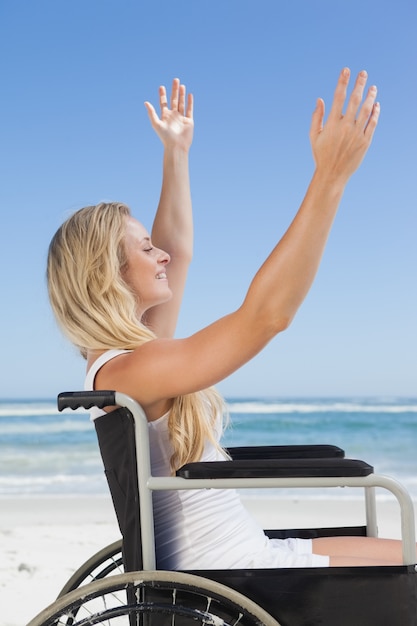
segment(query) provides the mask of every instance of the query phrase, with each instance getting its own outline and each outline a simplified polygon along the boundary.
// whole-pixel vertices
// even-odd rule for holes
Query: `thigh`
[[[346,537],[325,537],[313,539],[313,553],[330,556],[330,566],[381,565],[398,565],[402,563],[402,549],[401,542],[397,540],[375,538],[371,537],[363,537],[350,536]]]

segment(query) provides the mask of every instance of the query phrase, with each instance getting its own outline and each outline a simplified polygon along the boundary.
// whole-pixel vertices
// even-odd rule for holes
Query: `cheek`
[[[120,273],[124,281],[131,291],[132,290],[137,295],[140,287],[140,282],[138,278],[138,272],[133,270],[132,268],[126,268]]]

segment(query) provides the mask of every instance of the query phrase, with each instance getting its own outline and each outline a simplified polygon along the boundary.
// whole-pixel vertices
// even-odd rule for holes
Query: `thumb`
[[[155,126],[159,120],[158,116],[153,106],[150,102],[145,101],[144,104],[147,110],[148,115],[152,125]]]
[[[314,111],[312,116],[312,120],[310,130],[310,138],[314,139],[320,134],[323,129],[323,124],[325,109],[325,105],[323,99],[318,98],[316,103],[316,107]]]

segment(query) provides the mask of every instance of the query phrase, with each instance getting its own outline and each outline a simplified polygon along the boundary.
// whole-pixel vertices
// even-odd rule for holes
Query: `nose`
[[[164,265],[169,263],[171,259],[170,255],[166,252],[164,250],[158,249],[159,252],[158,263],[164,264]]]

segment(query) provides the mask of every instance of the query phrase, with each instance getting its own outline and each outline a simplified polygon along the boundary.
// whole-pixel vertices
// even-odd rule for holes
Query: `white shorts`
[[[330,563],[330,557],[321,555],[313,554],[312,549],[313,544],[311,539],[290,538],[286,539],[269,539],[267,545],[261,552],[253,556],[253,564],[249,567],[258,568],[298,568],[321,567],[329,567]]]

